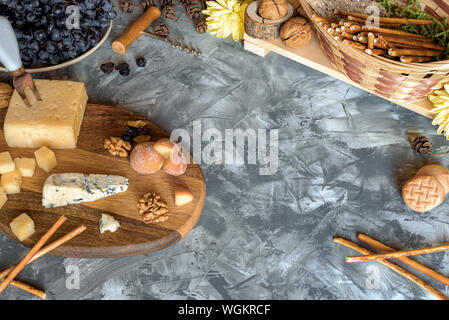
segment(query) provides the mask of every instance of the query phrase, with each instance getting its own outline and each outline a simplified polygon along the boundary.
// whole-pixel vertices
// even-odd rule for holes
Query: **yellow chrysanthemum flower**
[[[207,9],[202,11],[205,15],[209,16],[206,18],[207,32],[212,34],[220,38],[227,38],[230,34],[234,40],[239,40],[243,38],[244,28],[244,14],[247,6],[253,0],[248,0],[244,2],[240,2],[239,0],[217,0],[215,1],[206,1]]]
[[[428,98],[432,103],[434,107],[430,112],[436,115],[432,123],[434,125],[438,125],[439,127],[437,131],[438,135],[443,133],[449,141],[449,84],[444,85],[444,90],[435,90],[432,95],[429,95]]]

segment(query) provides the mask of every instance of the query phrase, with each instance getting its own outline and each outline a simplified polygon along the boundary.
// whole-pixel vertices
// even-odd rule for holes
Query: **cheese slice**
[[[32,101],[32,107],[28,108],[16,91],[13,93],[5,119],[4,126],[4,132],[6,141],[9,147],[36,148],[44,146],[56,149],[71,149],[76,148],[77,141],[79,134],[87,102],[87,94],[83,83],[70,81],[48,80],[42,80],[36,79],[35,83],[43,101]]]
[[[90,174],[91,175],[76,173],[63,173],[59,174],[53,174],[48,177],[44,184],[42,202],[43,206],[47,208],[58,207],[103,199],[109,196],[124,192],[128,189],[128,179],[124,177],[112,175]]]

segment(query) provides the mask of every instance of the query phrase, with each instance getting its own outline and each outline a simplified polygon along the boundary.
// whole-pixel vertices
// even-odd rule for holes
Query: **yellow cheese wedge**
[[[17,91],[13,93],[5,119],[4,126],[4,133],[7,144],[11,147],[38,148],[44,145],[56,149],[71,149],[76,148],[77,141],[79,134],[87,102],[87,96],[84,84],[80,82],[52,80],[42,80],[36,79],[35,83],[43,101],[32,101],[32,107],[28,108],[20,97]]]
[[[34,222],[26,213],[22,213],[22,214],[13,220],[10,225],[11,229],[11,230],[14,234],[19,240],[19,241],[23,241],[25,240],[33,234],[35,233],[35,229]]]
[[[33,158],[15,158],[14,160],[16,169],[18,169],[21,173],[23,177],[32,177],[34,174],[36,167],[36,160]]]
[[[19,170],[15,170],[1,175],[1,186],[6,194],[15,194],[20,192],[22,183],[22,176]]]
[[[47,147],[43,146],[34,152],[37,163],[39,167],[47,172],[49,172],[54,168],[57,166],[57,162],[56,157],[53,151]]]
[[[15,170],[15,164],[12,159],[10,153],[6,151],[7,152],[4,152],[0,153],[0,174],[1,174],[13,171]]]
[[[3,188],[0,187],[0,208],[2,208],[6,202],[7,200],[7,196],[3,189]]]
[[[175,186],[175,193],[174,191],[175,197],[175,203],[177,207],[185,205],[193,201],[193,195],[190,191],[183,187],[179,186]]]

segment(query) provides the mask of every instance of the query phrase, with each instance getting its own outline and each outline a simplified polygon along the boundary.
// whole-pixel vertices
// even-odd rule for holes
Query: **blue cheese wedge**
[[[102,216],[99,222],[100,230],[100,231],[102,234],[107,231],[109,231],[112,233],[116,231],[120,228],[120,224],[117,220],[110,216],[106,214],[102,214]]]
[[[49,208],[58,207],[85,202],[100,200],[112,195],[124,192],[128,189],[128,179],[122,176],[93,174],[69,173],[61,173],[59,174],[53,174],[48,177],[44,185],[42,203],[44,207]]]

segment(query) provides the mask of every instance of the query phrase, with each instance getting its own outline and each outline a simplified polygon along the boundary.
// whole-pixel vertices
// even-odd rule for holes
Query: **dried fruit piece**
[[[136,63],[138,67],[142,67],[142,68],[146,66],[146,62],[147,63],[145,58],[143,57],[139,57],[136,59]]]
[[[128,121],[127,123],[129,127],[136,128],[140,128],[146,126],[147,122],[143,120],[137,120],[135,121]]]
[[[103,73],[108,74],[112,73],[114,71],[115,67],[114,63],[110,62],[108,63],[101,64],[100,68]]]
[[[150,140],[151,137],[148,135],[141,135],[137,136],[133,138],[133,142],[138,143],[151,141]]]

